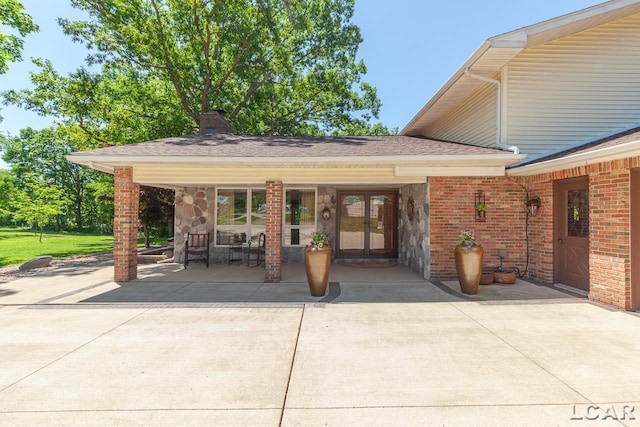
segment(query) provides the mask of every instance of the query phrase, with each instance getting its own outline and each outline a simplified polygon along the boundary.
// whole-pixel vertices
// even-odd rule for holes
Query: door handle
[[[560,243],[564,243],[564,240],[562,238],[558,238],[557,241]]]

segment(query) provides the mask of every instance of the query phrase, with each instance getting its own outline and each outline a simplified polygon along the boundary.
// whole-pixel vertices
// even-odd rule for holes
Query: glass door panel
[[[395,208],[396,204],[395,199],[396,194],[390,193],[379,193],[381,194],[372,193],[369,197],[369,255],[374,256],[383,256],[394,257],[396,245],[396,227]]]
[[[340,195],[340,211],[339,248],[343,255],[347,257],[349,256],[360,257],[365,255],[365,238],[366,196],[362,193],[344,193]]]
[[[342,258],[397,258],[397,252],[397,193],[389,192],[370,192],[345,192],[339,193],[340,206],[339,227],[338,256]]]

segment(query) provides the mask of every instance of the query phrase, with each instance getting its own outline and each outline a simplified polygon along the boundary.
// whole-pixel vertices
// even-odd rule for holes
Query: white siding
[[[523,153],[539,153],[608,133],[640,122],[640,14],[630,17],[526,50],[508,64],[507,118],[508,128],[504,139],[508,144],[519,146]]]
[[[428,129],[427,137],[449,141],[473,144],[483,146],[495,146],[496,138],[496,97],[497,85],[490,83],[481,83],[483,84],[463,102]]]

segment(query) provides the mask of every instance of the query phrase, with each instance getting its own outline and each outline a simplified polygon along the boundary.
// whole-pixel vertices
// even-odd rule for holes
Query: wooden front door
[[[397,258],[398,253],[397,246],[397,205],[398,193],[389,191],[351,191],[338,193],[339,199],[338,234],[337,257],[342,258]]]
[[[572,179],[562,180],[554,182],[554,282],[559,283],[589,292],[589,187],[588,176]]]

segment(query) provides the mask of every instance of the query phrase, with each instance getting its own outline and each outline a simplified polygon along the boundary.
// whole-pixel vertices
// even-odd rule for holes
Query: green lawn
[[[112,251],[113,247],[113,236],[82,233],[64,232],[44,232],[41,244],[39,240],[39,235],[34,235],[33,231],[18,228],[0,227],[0,266],[19,264],[41,255],[51,255],[56,258]],[[139,246],[143,243],[143,239],[139,239]]]

